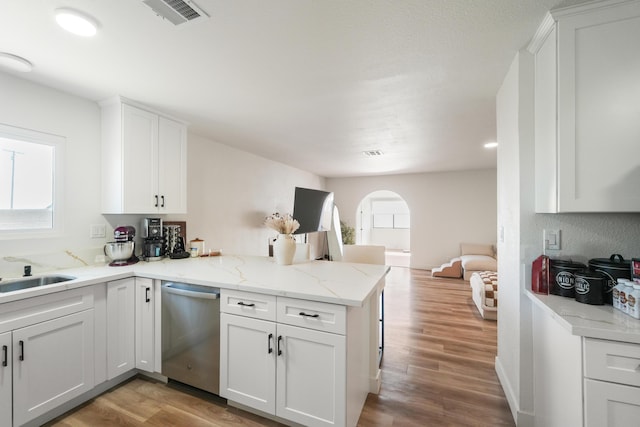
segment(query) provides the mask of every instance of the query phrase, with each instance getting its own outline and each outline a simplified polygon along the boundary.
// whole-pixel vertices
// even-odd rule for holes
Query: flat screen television
[[[330,192],[306,188],[296,187],[295,192],[293,216],[300,224],[299,229],[294,234],[300,234],[331,230],[331,225],[334,202],[334,194]]]

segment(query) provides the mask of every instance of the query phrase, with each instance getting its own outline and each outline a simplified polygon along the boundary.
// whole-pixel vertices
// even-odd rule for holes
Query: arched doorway
[[[369,245],[383,245],[386,249],[387,265],[409,267],[410,263],[410,210],[405,200],[395,192],[384,190],[379,190],[371,193],[364,197],[359,204],[356,213],[356,244]]]

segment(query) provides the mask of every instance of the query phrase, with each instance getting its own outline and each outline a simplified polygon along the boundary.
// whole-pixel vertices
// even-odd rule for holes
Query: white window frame
[[[0,240],[37,238],[58,237],[64,234],[64,167],[66,138],[60,136],[3,124],[0,124],[0,136],[4,138],[12,139],[31,143],[35,143],[54,147],[53,184],[53,221],[52,228],[40,229],[16,230],[0,230]]]

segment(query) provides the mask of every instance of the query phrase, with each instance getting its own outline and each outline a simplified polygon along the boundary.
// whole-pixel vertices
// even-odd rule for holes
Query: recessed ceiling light
[[[55,14],[56,22],[64,29],[72,33],[80,36],[89,37],[93,36],[97,33],[98,23],[94,18],[82,12],[69,8],[60,8],[55,10]]]
[[[484,143],[484,147],[490,149],[490,148],[494,148],[498,146],[498,144],[499,143],[495,142]]]
[[[2,67],[16,71],[23,72],[28,72],[32,71],[33,67],[31,62],[19,56],[4,52],[0,52],[0,67]]]

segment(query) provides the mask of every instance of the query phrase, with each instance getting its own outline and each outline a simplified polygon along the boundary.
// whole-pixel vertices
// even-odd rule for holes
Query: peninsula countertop
[[[614,308],[610,305],[591,305],[579,303],[573,299],[554,295],[540,295],[526,290],[527,295],[532,302],[553,318],[564,328],[572,334],[577,336],[627,342],[640,344],[640,321]]]
[[[52,271],[47,273],[72,276],[76,279],[55,284],[0,294],[0,304],[61,291],[129,277],[143,277],[162,280],[175,281],[296,298],[361,307],[377,287],[382,286],[389,267],[383,265],[322,261],[300,262],[285,266],[276,264],[271,257],[231,255],[222,256],[179,259],[165,259],[153,262],[140,262],[127,266],[112,267],[105,265]],[[46,274],[34,274],[35,277]]]

